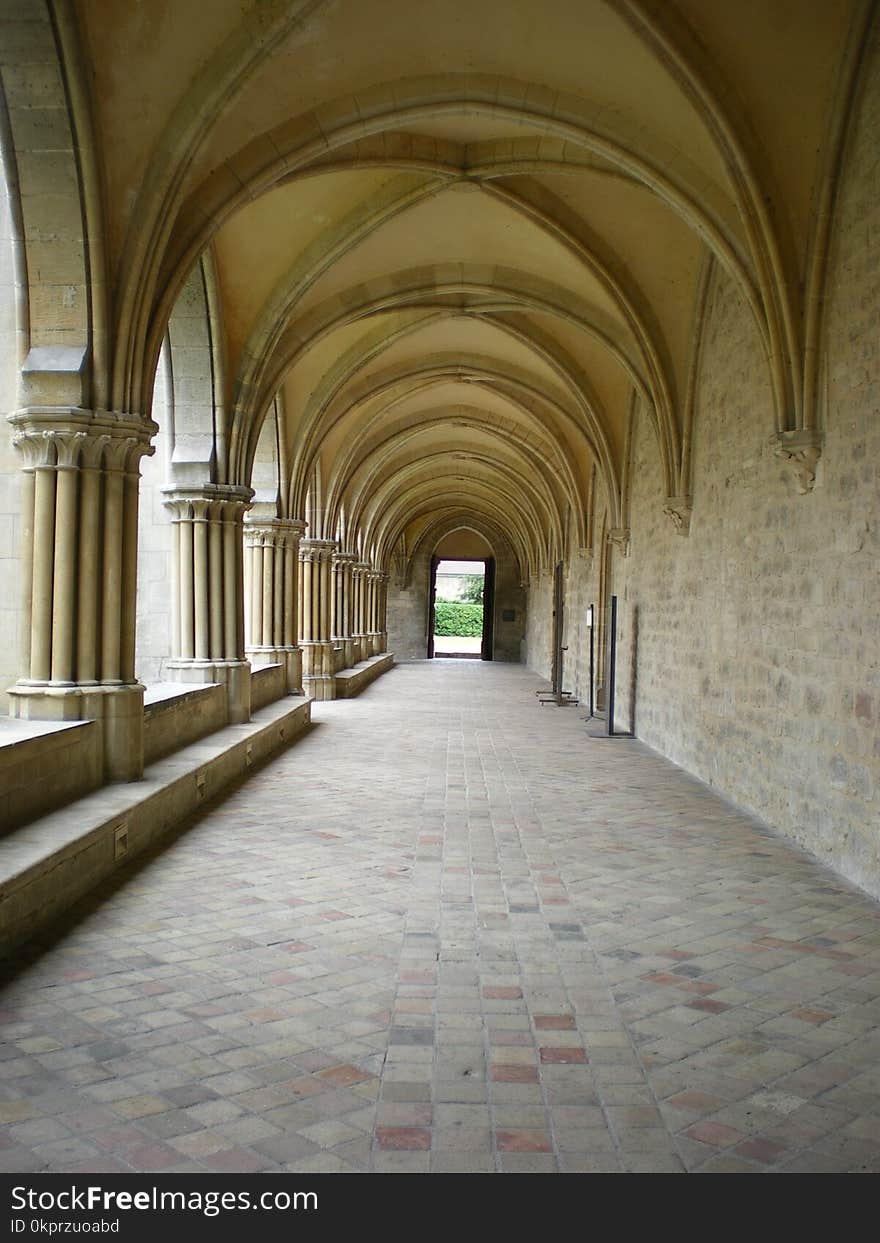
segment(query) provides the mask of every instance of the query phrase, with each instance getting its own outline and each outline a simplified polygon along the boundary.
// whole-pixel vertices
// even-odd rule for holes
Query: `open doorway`
[[[435,556],[432,560],[431,570],[428,657],[492,660],[494,574],[494,559],[445,559]]]

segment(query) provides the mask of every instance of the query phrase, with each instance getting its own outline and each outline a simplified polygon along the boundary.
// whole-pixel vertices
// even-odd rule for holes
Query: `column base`
[[[297,647],[247,647],[246,652],[252,666],[256,666],[264,664],[282,664],[285,668],[287,694],[299,696],[303,694],[302,679],[303,658],[301,649]]]
[[[251,666],[249,661],[200,661],[172,660],[166,666],[167,678],[174,682],[204,684],[218,683],[226,686],[228,720],[231,725],[248,722],[251,718]]]
[[[326,700],[335,698],[334,645],[329,641],[324,642],[302,641],[303,663],[303,685],[305,694],[315,699]]]
[[[320,701],[327,700],[332,700],[336,698],[335,677],[326,675],[311,676],[303,675],[304,694],[312,699]]]
[[[77,685],[64,687],[20,682],[9,690],[10,716],[17,719],[55,721],[97,721],[101,728],[103,769],[102,782],[126,782],[139,780],[143,774],[144,689],[141,683],[119,685]]]

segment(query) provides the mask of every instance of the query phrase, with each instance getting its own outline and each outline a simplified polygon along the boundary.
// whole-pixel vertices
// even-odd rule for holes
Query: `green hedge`
[[[478,637],[482,636],[483,618],[483,606],[478,604],[435,600],[435,615],[434,634],[440,636],[469,637]]]

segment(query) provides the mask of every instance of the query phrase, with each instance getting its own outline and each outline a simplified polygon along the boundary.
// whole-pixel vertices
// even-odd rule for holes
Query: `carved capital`
[[[689,533],[692,510],[692,498],[688,496],[667,497],[663,512],[669,518],[678,534],[686,537]]]
[[[163,488],[162,493],[164,506],[171,511],[173,521],[191,520],[195,517],[204,517],[209,514],[213,518],[232,523],[241,522],[245,512],[250,506],[253,495],[252,489],[233,485],[207,484],[199,488]]]
[[[607,535],[608,542],[618,549],[625,558],[628,555],[631,535],[630,528],[622,527],[609,529]]]
[[[103,461],[105,452],[111,438],[109,432],[88,436],[82,446],[81,459],[82,468],[90,470],[100,469]]]
[[[335,541],[315,539],[301,539],[299,545],[299,556],[301,561],[320,561],[329,560],[336,547]]]
[[[801,495],[811,491],[815,482],[817,464],[821,455],[822,443],[821,433],[815,429],[779,431],[770,443],[775,455],[790,467],[796,489]]]
[[[104,453],[104,465],[106,470],[124,472],[128,470],[132,456],[137,463],[137,450],[142,447],[136,437],[124,436],[114,436],[110,435]]]
[[[152,453],[151,439],[158,430],[157,424],[137,416],[108,411],[97,411],[65,406],[61,407],[27,407],[7,417],[13,428],[13,444],[23,457],[23,469],[30,470],[40,467],[53,467],[63,469],[96,468],[106,464],[113,469],[136,469],[140,456]]]
[[[259,523],[245,520],[243,527],[245,547],[261,547],[267,545],[271,546],[281,542],[283,537],[279,529],[272,523]]]

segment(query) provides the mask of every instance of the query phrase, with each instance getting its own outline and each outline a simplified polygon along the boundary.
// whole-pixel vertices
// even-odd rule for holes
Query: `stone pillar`
[[[353,614],[353,565],[356,559],[355,554],[336,550],[332,556],[333,592],[332,638],[335,645],[343,649],[343,668],[349,668],[355,661],[353,655],[352,620]]]
[[[250,719],[250,663],[245,659],[243,613],[243,516],[252,499],[251,489],[209,483],[198,488],[163,488],[164,503],[172,515],[172,659],[167,666],[169,679],[185,683],[223,683],[227,689],[228,721],[239,724]]]
[[[389,574],[380,572],[378,578],[378,587],[377,622],[379,639],[378,640],[378,652],[385,653],[388,649],[387,618],[387,603]]]
[[[302,652],[297,643],[299,567],[299,543],[306,524],[296,520],[275,519],[270,521],[244,521],[245,640],[247,654],[253,664],[282,664],[285,668],[288,694],[303,695]]]
[[[73,408],[30,408],[10,416],[14,444],[23,457],[24,605],[30,622],[22,675],[10,693],[10,714],[16,718],[55,720],[96,720],[101,724],[104,781],[138,780],[143,771],[143,687],[135,677],[135,641],[138,486],[141,456],[154,452],[149,441],[158,429],[154,423],[130,415]]]
[[[365,575],[367,602],[366,608],[367,628],[367,653],[371,656],[378,654],[382,650],[379,623],[379,598],[380,584],[382,573],[371,566]]]
[[[368,635],[368,575],[371,569],[368,562],[355,562],[352,567],[353,589],[353,619],[352,628],[353,664],[366,659],[372,654],[370,641]]]
[[[326,700],[335,698],[334,650],[331,634],[332,589],[331,576],[331,559],[336,546],[335,541],[311,539],[302,539],[299,546],[301,589],[299,608],[300,626],[300,644],[303,655],[303,686],[306,694],[317,700]]]

